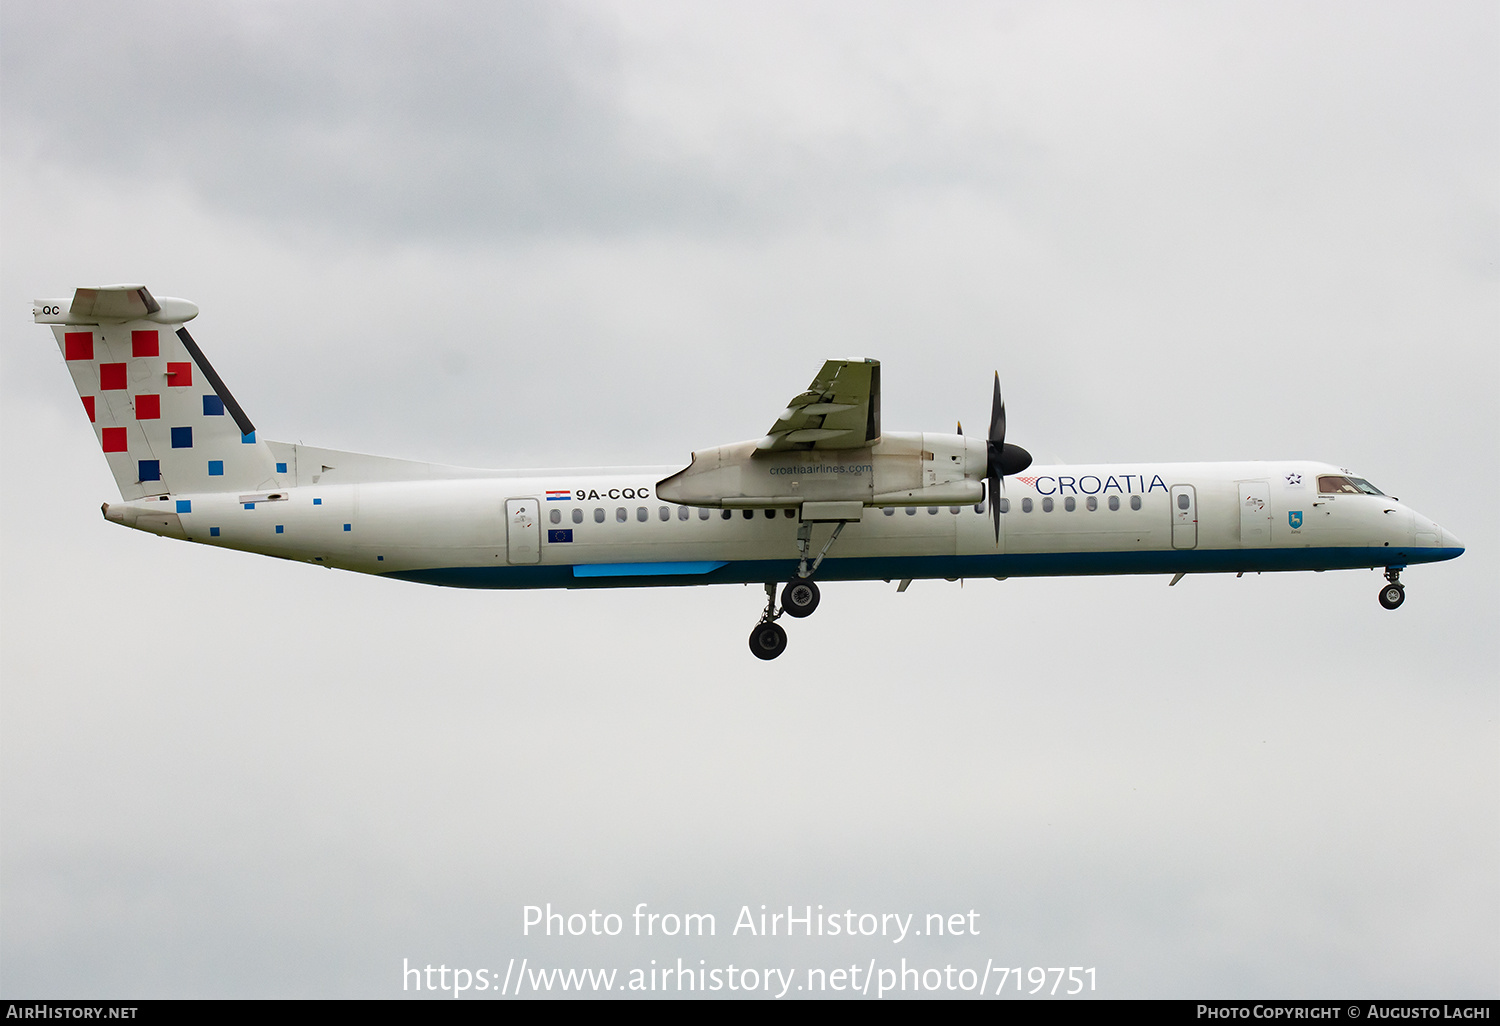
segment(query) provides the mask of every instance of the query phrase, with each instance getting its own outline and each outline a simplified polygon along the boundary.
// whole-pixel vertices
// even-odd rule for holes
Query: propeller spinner
[[[1032,455],[1021,447],[1005,443],[1006,417],[998,372],[995,376],[991,419],[987,444],[987,475],[989,504],[997,543],[999,536],[1001,511],[999,504],[1003,477],[1020,473],[1032,463]]]

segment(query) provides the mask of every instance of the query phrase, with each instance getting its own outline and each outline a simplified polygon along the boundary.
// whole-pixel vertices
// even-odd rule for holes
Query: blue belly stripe
[[[1159,550],[1119,552],[1034,553],[828,558],[817,573],[818,581],[1057,576],[1300,571],[1406,566],[1453,559],[1465,551],[1461,548],[1411,547],[1323,547],[1315,548],[1282,548]],[[730,584],[788,581],[797,569],[797,558],[793,556],[783,559],[619,564],[439,567],[386,572],[383,576],[439,586],[474,588],[526,588],[649,587],[719,583]]]
[[[572,567],[573,577],[580,578],[658,576],[700,575],[709,573],[726,565],[728,561],[683,561],[576,565]]]

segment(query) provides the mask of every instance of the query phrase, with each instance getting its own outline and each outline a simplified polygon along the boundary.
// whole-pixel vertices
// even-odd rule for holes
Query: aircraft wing
[[[880,437],[880,366],[877,360],[828,360],[807,389],[792,399],[757,447],[757,451],[826,450],[861,448],[872,444]]]

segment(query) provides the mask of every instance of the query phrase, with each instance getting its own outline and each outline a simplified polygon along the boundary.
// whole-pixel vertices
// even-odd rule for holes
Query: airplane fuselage
[[[567,588],[748,583],[787,580],[796,572],[799,511],[791,507],[729,508],[688,507],[656,498],[656,484],[676,469],[670,466],[519,471],[457,471],[433,465],[380,460],[385,467],[408,467],[400,480],[339,484],[339,468],[356,456],[270,442],[281,452],[284,486],[257,493],[183,495],[108,504],[106,517],[129,526],[187,540],[423,583],[478,588]],[[1006,482],[997,542],[985,504],[867,508],[847,528],[817,573],[821,580],[838,580],[1282,571],[1399,566],[1450,559],[1463,550],[1454,536],[1389,495],[1319,492],[1319,477],[1348,479],[1348,472],[1320,462],[1261,462],[1037,466]],[[821,545],[833,527],[817,524],[812,544]]]

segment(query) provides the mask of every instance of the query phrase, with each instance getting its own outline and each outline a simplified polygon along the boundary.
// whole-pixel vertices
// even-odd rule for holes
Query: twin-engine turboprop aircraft
[[[428,584],[478,588],[617,587],[763,582],[767,605],[749,640],[756,657],[773,660],[787,647],[780,616],[807,617],[819,604],[818,580],[912,579],[1082,575],[1199,573],[1385,568],[1380,604],[1394,610],[1405,600],[1399,573],[1410,564],[1452,559],[1464,551],[1455,536],[1346,469],[1304,461],[1034,467],[1027,451],[1009,443],[997,374],[988,435],[884,432],[880,416],[880,365],[874,360],[830,360],[761,438],[694,452],[689,466],[502,471],[465,469],[264,440],[184,326],[199,312],[189,301],[154,297],[141,285],[79,288],[71,299],[35,301],[34,321],[50,325],[124,500],[102,506],[106,520],[160,535]]]

